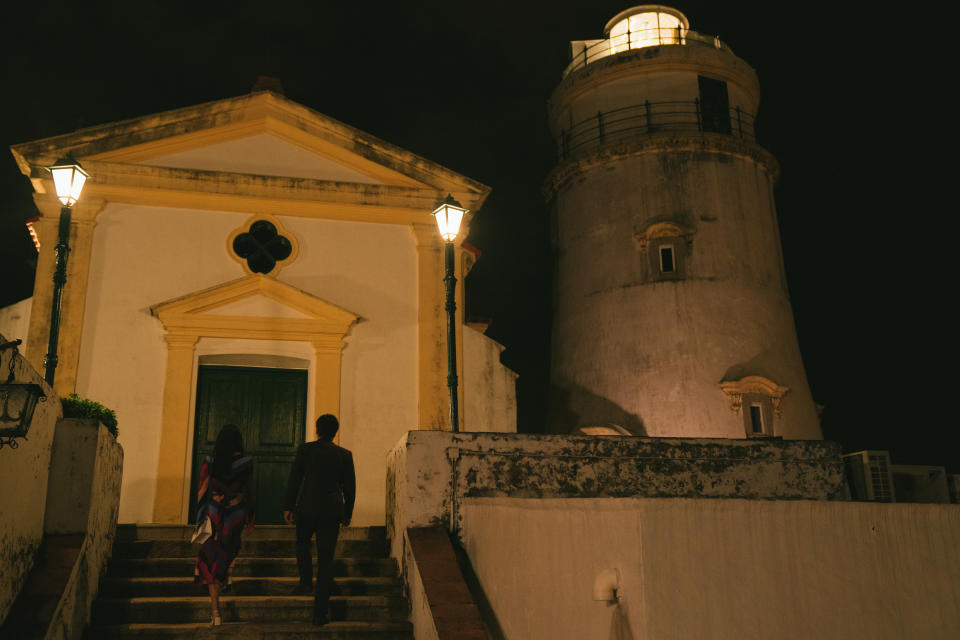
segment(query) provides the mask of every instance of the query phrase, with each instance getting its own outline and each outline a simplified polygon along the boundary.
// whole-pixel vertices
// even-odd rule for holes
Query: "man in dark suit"
[[[337,417],[326,413],[316,420],[317,441],[301,444],[298,449],[284,498],[284,519],[287,524],[296,523],[296,553],[300,582],[294,593],[307,594],[311,592],[312,569],[310,551],[310,538],[316,535],[317,567],[313,621],[316,626],[327,623],[330,593],[333,582],[332,568],[339,528],[350,524],[355,500],[355,473],[351,451],[333,444],[333,439],[339,427]]]

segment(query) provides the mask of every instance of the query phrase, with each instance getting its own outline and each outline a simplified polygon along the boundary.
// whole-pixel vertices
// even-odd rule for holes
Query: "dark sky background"
[[[520,374],[520,430],[543,432],[549,355],[551,264],[541,183],[556,159],[546,124],[546,101],[568,60],[569,40],[598,38],[606,21],[631,4],[619,1],[334,3],[328,2],[180,2],[152,0],[78,3],[53,0],[41,4],[7,3],[3,10],[2,147],[80,128],[247,93],[260,74],[279,77],[289,98],[490,185],[494,191],[475,219],[469,240],[484,253],[467,282],[469,315],[494,320],[489,334],[507,347],[503,360]],[[881,12],[875,3],[704,2],[676,1],[696,31],[717,35],[758,71],[762,93],[757,140],[777,157],[783,170],[776,194],[787,273],[801,347],[815,400],[822,405],[824,434],[847,450],[890,449],[895,463],[936,464],[960,473],[957,407],[950,399],[958,392],[956,320],[951,308],[957,288],[955,176],[956,100],[947,95],[956,73],[954,46],[941,32],[947,3],[919,1]],[[35,254],[22,222],[35,215],[30,186],[7,151],[0,154],[0,306],[31,295]]]

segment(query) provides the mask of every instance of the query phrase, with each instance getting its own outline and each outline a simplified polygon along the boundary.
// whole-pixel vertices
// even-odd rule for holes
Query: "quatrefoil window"
[[[254,273],[268,274],[276,268],[278,263],[282,262],[291,256],[294,250],[294,246],[290,239],[279,232],[276,225],[266,219],[259,219],[250,226],[248,231],[236,235],[232,242],[232,248],[235,254],[245,262],[248,269]]]

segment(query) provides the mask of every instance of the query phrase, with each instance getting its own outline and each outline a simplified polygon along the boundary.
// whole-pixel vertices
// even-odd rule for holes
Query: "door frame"
[[[310,375],[308,367],[298,367],[260,366],[245,364],[209,364],[203,363],[198,361],[196,372],[196,390],[194,395],[193,420],[191,421],[189,470],[185,474],[187,492],[185,499],[186,508],[185,519],[189,524],[194,524],[192,510],[195,505],[195,500],[192,494],[196,489],[194,481],[199,468],[197,464],[197,432],[198,428],[197,417],[200,408],[199,401],[200,382],[199,377],[200,367],[209,367],[223,370],[232,369],[248,371],[254,370],[271,371],[296,372],[301,374],[303,389],[303,422],[296,427],[298,432],[294,444],[294,453],[299,444],[306,441],[309,430],[307,426],[310,422]],[[247,356],[251,354],[235,354]],[[249,447],[244,447],[249,453]],[[257,353],[252,360],[256,358]]]
[[[184,465],[183,509],[180,522],[189,523],[191,515],[190,510],[193,475],[197,472],[193,459],[200,366],[218,366],[223,364],[215,358],[226,356],[241,359],[242,364],[234,365],[249,368],[276,368],[299,369],[307,372],[307,400],[303,437],[304,442],[316,439],[309,427],[316,419],[316,392],[317,365],[314,350],[311,345],[302,342],[284,341],[234,340],[218,338],[204,338],[197,342],[192,371],[193,389],[191,394],[187,446],[188,456]],[[283,359],[287,362],[281,368],[276,359]]]
[[[189,505],[190,471],[196,399],[197,373],[199,364],[198,343],[203,338],[204,352],[210,338],[258,345],[253,355],[276,349],[275,342],[302,343],[304,348],[312,348],[311,365],[308,371],[308,415],[312,407],[314,417],[328,412],[339,416],[341,359],[346,335],[359,316],[266,276],[254,275],[155,305],[151,310],[164,326],[168,348],[153,513],[154,523],[181,524],[187,522]],[[297,312],[301,317],[284,316],[272,317],[220,315],[208,312],[244,299],[258,296],[267,298]]]

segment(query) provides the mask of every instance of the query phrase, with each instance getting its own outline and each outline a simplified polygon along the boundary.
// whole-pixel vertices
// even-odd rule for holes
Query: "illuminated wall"
[[[544,184],[553,222],[552,241],[556,254],[550,428],[561,433],[580,426],[615,423],[638,435],[736,438],[748,436],[814,439],[822,437],[797,342],[783,266],[773,188],[780,170],[775,158],[755,143],[752,117],[759,105],[759,84],[754,70],[727,48],[687,33],[684,43],[632,50],[623,35],[624,50],[572,70],[555,90],[549,101],[550,126],[558,145],[559,162]],[[608,23],[608,33],[625,33],[650,22],[657,14],[628,10]]]

